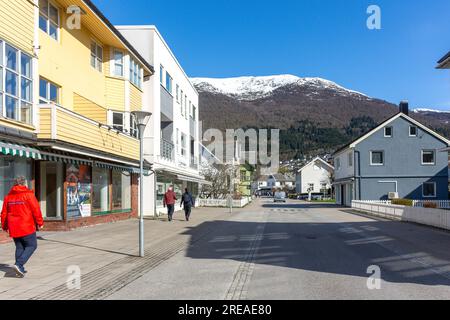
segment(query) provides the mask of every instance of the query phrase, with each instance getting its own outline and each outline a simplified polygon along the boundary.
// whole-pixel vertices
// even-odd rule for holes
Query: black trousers
[[[173,216],[174,212],[174,204],[167,204],[168,213],[168,217],[169,221],[172,221]]]
[[[185,205],[184,208],[186,220],[189,220],[191,214],[192,208],[192,206],[190,205]]]
[[[14,238],[14,240],[16,248],[15,256],[16,262],[15,262],[17,266],[22,267],[26,264],[33,254],[37,248],[37,239],[36,232],[32,234],[21,238]]]

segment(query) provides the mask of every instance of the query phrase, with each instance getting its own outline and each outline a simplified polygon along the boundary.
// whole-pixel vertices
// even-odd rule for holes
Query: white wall
[[[327,190],[331,188],[331,174],[332,170],[327,166],[319,161],[315,161],[305,166],[297,175],[297,182],[299,185],[300,189],[299,193],[308,193],[309,184],[314,184],[314,188],[313,193],[320,193],[322,183],[326,183]]]

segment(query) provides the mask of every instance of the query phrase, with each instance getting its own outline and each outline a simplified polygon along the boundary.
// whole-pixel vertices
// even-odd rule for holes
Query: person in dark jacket
[[[177,198],[176,199],[176,194],[173,190],[173,186],[171,186],[165,194],[163,200],[163,204],[165,208],[167,205],[168,213],[168,220],[169,222],[173,220],[173,216],[175,205]]]
[[[16,248],[15,257],[16,261],[13,267],[18,277],[23,278],[26,272],[24,267],[37,248],[37,239],[36,232],[38,227],[42,228],[44,224],[42,214],[37,200],[33,191],[28,189],[26,185],[26,181],[25,177],[17,177],[15,181],[14,185],[9,194],[5,197],[1,214],[1,222],[3,230],[9,232],[10,237],[13,238]]]
[[[186,187],[185,192],[182,196],[180,207],[184,205],[184,209],[185,213],[186,221],[189,221],[192,209],[195,205],[195,203],[192,196],[189,192],[187,188]]]

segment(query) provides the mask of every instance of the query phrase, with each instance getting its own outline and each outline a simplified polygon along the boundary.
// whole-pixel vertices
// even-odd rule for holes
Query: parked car
[[[286,201],[286,193],[284,192],[276,192],[274,197],[274,201],[275,203],[277,202],[281,202],[285,203]]]

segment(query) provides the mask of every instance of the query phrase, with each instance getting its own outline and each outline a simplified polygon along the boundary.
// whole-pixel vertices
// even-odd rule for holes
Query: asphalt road
[[[177,254],[109,297],[109,299],[284,299],[292,300],[301,299],[450,299],[450,233],[427,227],[412,224],[375,219],[355,214],[348,210],[325,204],[310,204],[303,202],[289,202],[285,204],[275,204],[267,199],[262,199],[244,211],[232,214],[224,220],[205,222],[213,231],[192,242],[187,249]],[[187,231],[191,235],[196,235],[196,229],[204,226],[198,226]]]

